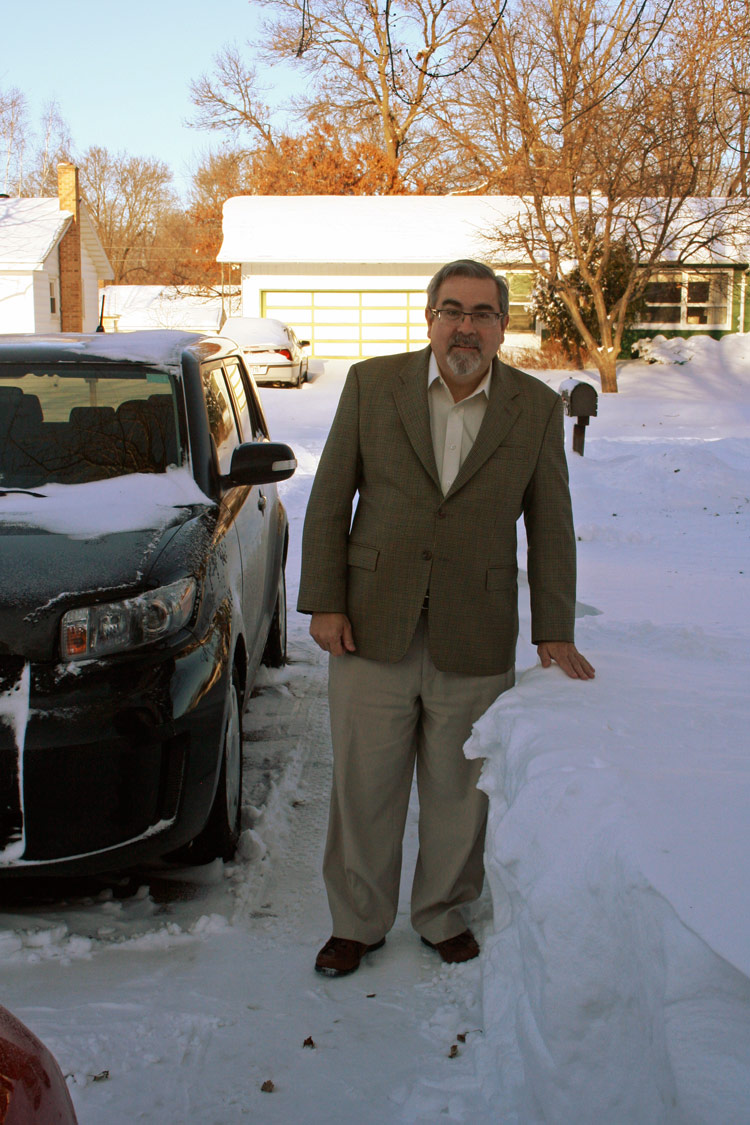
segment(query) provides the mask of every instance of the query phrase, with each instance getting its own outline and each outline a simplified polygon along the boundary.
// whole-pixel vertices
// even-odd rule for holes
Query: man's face
[[[497,322],[483,326],[466,317],[456,325],[436,317],[427,308],[426,313],[429,339],[441,373],[448,384],[471,389],[478,384],[502,344],[509,317],[501,317]],[[489,279],[456,276],[446,280],[439,289],[435,303],[435,309],[450,308],[461,310],[467,313],[485,311],[500,313],[496,284]]]

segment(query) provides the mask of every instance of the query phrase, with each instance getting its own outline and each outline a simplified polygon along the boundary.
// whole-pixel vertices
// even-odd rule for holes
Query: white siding
[[[32,330],[37,334],[41,334],[60,330],[59,321],[55,329],[51,323],[49,295],[49,276],[45,269],[33,274],[33,286],[34,326]]]
[[[56,247],[48,256],[42,268],[25,272],[0,272],[0,333],[28,333],[45,334],[61,332],[59,272],[58,252]],[[82,273],[84,308],[83,327],[84,332],[94,332],[98,322],[98,284],[94,263],[85,249],[82,254]],[[51,310],[50,284],[54,285],[56,310],[54,315]]]
[[[59,264],[57,247],[45,260],[43,269],[34,273],[34,326],[32,330],[38,334],[56,333],[61,331],[59,274]],[[50,302],[50,284],[54,285],[56,312],[52,314]]]
[[[35,332],[34,318],[34,273],[4,272],[0,274],[0,333]]]
[[[83,332],[95,332],[99,319],[99,290],[97,272],[93,261],[84,244],[82,244],[82,284],[83,306]]]

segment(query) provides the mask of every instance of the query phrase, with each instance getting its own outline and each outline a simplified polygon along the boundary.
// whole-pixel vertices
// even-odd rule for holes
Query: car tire
[[[286,665],[287,651],[287,621],[285,576],[284,569],[282,566],[276,602],[271,625],[262,659],[263,664],[270,667],[278,668]]]
[[[235,856],[241,828],[242,768],[242,732],[241,693],[237,673],[233,672],[228,693],[227,710],[222,741],[222,760],[216,794],[207,822],[198,836],[180,854],[180,859],[192,865],[206,864],[218,858],[228,861]]]

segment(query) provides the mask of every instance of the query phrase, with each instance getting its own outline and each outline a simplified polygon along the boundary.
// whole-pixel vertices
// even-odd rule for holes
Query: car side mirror
[[[229,474],[222,476],[221,482],[224,486],[241,485],[255,485],[275,483],[288,479],[293,475],[297,467],[297,460],[291,448],[287,444],[268,442],[250,442],[242,444],[235,449],[232,458]]]
[[[308,340],[299,340],[298,343],[300,348],[310,347],[310,341]]]

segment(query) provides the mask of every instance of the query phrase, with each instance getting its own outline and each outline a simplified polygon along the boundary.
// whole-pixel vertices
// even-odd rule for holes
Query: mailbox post
[[[597,415],[598,397],[595,387],[588,383],[573,379],[567,379],[560,386],[559,391],[563,400],[564,408],[567,415],[576,419],[573,431],[573,451],[583,456],[585,437],[585,429],[588,425],[590,417]]]

